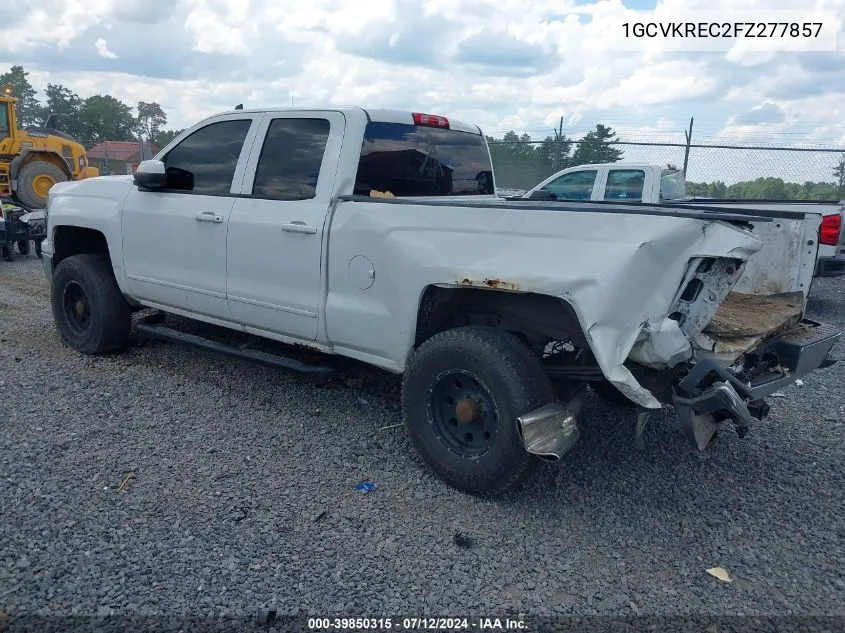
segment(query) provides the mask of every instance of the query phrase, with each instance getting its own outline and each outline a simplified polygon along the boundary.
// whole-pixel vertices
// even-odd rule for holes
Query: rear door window
[[[615,169],[609,171],[605,187],[604,200],[626,200],[641,201],[643,196],[645,173],[643,170],[635,170]]]
[[[261,152],[254,181],[252,195],[259,198],[282,200],[307,200],[315,197],[321,167],[330,130],[330,121],[322,118],[297,119],[293,118],[275,118],[270,125]]]
[[[369,195],[375,191],[401,196],[447,196],[490,195],[494,193],[492,166],[485,140],[482,135],[448,129],[397,123],[371,122],[366,127],[357,174],[354,192],[359,195]]]

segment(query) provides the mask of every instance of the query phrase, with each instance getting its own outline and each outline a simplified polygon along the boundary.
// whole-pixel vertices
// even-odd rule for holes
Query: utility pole
[[[143,162],[144,158],[144,149],[143,132],[139,129],[139,145],[140,151],[139,164],[140,166],[140,162]]]
[[[684,160],[683,169],[684,175],[685,181],[687,177],[687,172],[689,155],[690,151],[692,134],[693,130],[693,122],[695,118],[691,117],[689,125],[689,130],[685,131],[686,143],[685,153]]]
[[[553,129],[554,141],[552,152],[552,167],[554,171],[559,170],[562,164],[563,152],[563,137],[562,133],[563,123],[563,115],[560,118],[558,129]]]

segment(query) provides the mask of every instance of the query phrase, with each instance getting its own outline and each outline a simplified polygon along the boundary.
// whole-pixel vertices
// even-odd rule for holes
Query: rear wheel
[[[119,350],[126,346],[131,326],[130,308],[116,283],[108,258],[104,255],[82,254],[69,257],[60,262],[55,270],[51,291],[51,298],[54,320],[62,340],[70,347],[84,354],[98,354]]]
[[[8,244],[0,246],[0,253],[5,261],[10,262],[14,261],[15,257],[13,243],[8,243]]]
[[[434,472],[450,485],[467,493],[491,496],[516,487],[539,461],[524,449],[517,426],[517,418],[553,400],[553,391],[539,361],[526,346],[511,334],[492,328],[469,326],[445,331],[425,341],[414,353],[403,378],[402,401],[406,424],[416,448]]]
[[[35,209],[45,209],[49,191],[56,183],[68,181],[68,177],[62,169],[50,162],[43,160],[35,160],[23,166],[18,173],[17,177],[18,185],[16,191],[16,196],[25,206]]]
[[[18,250],[21,254],[25,256],[30,253],[30,240],[21,240],[17,242]]]

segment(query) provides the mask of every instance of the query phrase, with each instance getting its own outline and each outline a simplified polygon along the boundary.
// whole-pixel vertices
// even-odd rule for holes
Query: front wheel
[[[20,240],[17,242],[18,250],[21,255],[27,256],[30,252],[30,240]]]
[[[108,259],[105,255],[81,254],[62,259],[55,270],[51,291],[51,300],[54,319],[62,341],[70,347],[82,353],[91,355],[120,350],[126,345],[131,327],[131,317],[129,307],[116,282]]]
[[[517,487],[539,461],[526,451],[519,436],[517,418],[553,400],[551,385],[539,361],[525,345],[509,333],[489,327],[460,327],[437,334],[423,343],[413,355],[403,378],[402,401],[406,424],[413,443],[432,470],[448,484],[467,493],[489,497]]]
[[[13,244],[11,242],[7,244],[0,246],[0,253],[5,261],[10,262],[14,261],[15,257]]]

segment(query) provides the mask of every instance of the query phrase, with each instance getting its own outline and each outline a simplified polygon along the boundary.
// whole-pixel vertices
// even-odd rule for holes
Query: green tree
[[[137,109],[138,113],[137,118],[138,129],[141,135],[145,140],[149,141],[155,138],[164,128],[167,123],[167,116],[159,104],[155,102],[148,103],[141,101],[137,105]]]
[[[48,84],[46,91],[47,99],[46,114],[56,114],[58,129],[78,139],[82,132],[82,128],[80,124],[80,112],[83,102],[77,94],[64,86],[57,84]]]
[[[596,124],[596,129],[588,133],[578,142],[571,161],[573,165],[605,163],[620,161],[624,152],[613,144],[619,142],[611,127],[600,124]]]
[[[95,95],[84,99],[79,111],[80,133],[77,139],[88,148],[106,140],[129,141],[136,140],[137,121],[130,106],[115,98],[110,95]]]
[[[553,136],[548,136],[536,147],[535,154],[539,162],[548,167],[551,173],[561,170],[571,165],[571,159],[570,154],[572,149],[573,141],[564,134],[560,134],[556,129]]]
[[[152,138],[152,143],[160,149],[163,148],[184,131],[182,128],[178,130],[159,130]]]
[[[28,79],[29,73],[20,65],[11,66],[9,71],[0,75],[0,88],[12,87],[13,96],[17,99],[16,108],[16,114],[19,127],[36,126],[43,122],[44,111],[37,97],[37,93]]]
[[[836,183],[807,181],[803,183],[786,182],[779,178],[758,178],[754,180],[738,182],[726,187],[724,182],[719,181],[698,183],[687,182],[687,194],[699,197],[724,198],[731,198],[751,200],[755,199],[816,200],[827,200],[838,198]]]
[[[841,157],[839,162],[833,170],[833,175],[835,179],[836,193],[836,198],[842,199],[845,195],[845,153]]]

